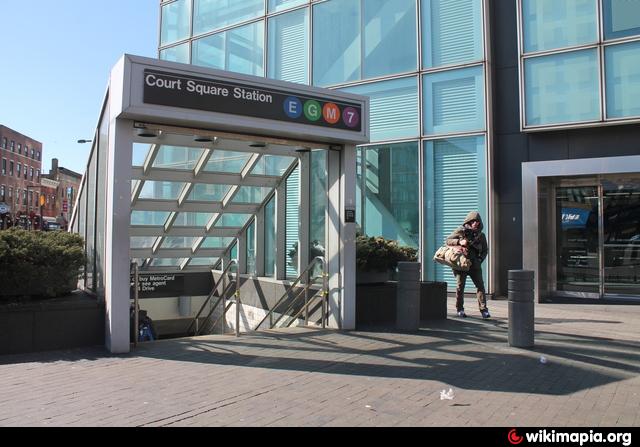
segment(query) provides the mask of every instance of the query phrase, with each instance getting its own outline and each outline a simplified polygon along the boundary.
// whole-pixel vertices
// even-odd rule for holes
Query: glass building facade
[[[298,0],[178,0],[161,2],[160,58],[334,89],[369,96],[371,100],[371,144],[358,149],[357,221],[362,233],[372,236],[380,235],[420,249],[429,266],[433,247],[442,243],[447,234],[460,224],[469,210],[480,209],[489,228],[487,168],[487,100],[488,82],[485,43],[485,5],[483,0],[336,0],[320,1]],[[292,208],[298,202],[295,170],[285,184]],[[452,281],[452,276],[444,269],[429,268],[425,279]],[[296,221],[287,226],[287,251],[295,253]],[[327,164],[312,159],[312,184],[322,181],[323,174],[316,169]],[[265,272],[271,272],[273,261],[265,259]],[[311,236],[321,246],[324,233]],[[295,270],[288,264],[287,276],[295,276]],[[274,238],[269,232],[264,237],[268,244]]]

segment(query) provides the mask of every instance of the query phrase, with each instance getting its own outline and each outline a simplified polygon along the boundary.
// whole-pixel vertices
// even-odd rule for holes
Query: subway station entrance
[[[355,219],[356,145],[369,142],[367,97],[181,64],[126,55],[114,67],[71,225],[73,231],[85,236],[87,256],[81,287],[104,300],[106,307],[106,345],[114,354],[130,351],[131,298],[137,295],[140,309],[153,319],[157,337],[265,329],[282,324],[313,324],[343,329],[355,328]]]

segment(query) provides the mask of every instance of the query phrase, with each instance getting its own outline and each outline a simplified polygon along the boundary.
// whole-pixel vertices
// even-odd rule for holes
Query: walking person
[[[477,289],[477,299],[480,312],[484,319],[490,318],[490,314],[486,304],[486,297],[481,265],[487,256],[488,252],[487,240],[483,232],[483,225],[480,213],[473,211],[467,215],[462,226],[458,227],[446,240],[446,244],[450,246],[461,246],[465,255],[472,262],[469,271],[465,271],[453,270],[456,280],[456,305],[457,315],[464,318],[466,315],[464,308],[464,290],[467,276],[471,277],[472,280]]]

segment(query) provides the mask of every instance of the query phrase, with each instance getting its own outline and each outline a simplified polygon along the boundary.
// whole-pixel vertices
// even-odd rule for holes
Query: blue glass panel
[[[268,34],[268,77],[281,80],[308,84],[309,36],[308,9],[304,9],[277,16],[269,19]]]
[[[161,146],[158,150],[156,157],[153,164],[153,168],[167,168],[185,170],[190,170],[194,168],[197,162],[203,153],[203,149],[186,147],[170,146]]]
[[[275,207],[275,196],[273,196],[266,205],[264,211],[264,274],[268,277],[273,277],[275,273],[276,238]]]
[[[370,97],[370,128],[372,141],[404,138],[409,137],[418,137],[419,131],[417,78],[412,77],[373,83],[341,89],[341,90]]]
[[[313,84],[323,86],[351,81],[360,79],[361,49],[361,27],[360,0],[342,0],[322,3],[314,6],[313,17]]]
[[[327,175],[327,151],[323,150],[315,150],[310,153],[310,205],[309,238],[310,243],[309,252],[309,261],[318,256],[325,256],[325,250],[326,213],[328,204]]]
[[[148,153],[151,147],[150,144],[137,143],[133,142],[132,159],[132,166],[143,166]]]
[[[422,0],[423,46],[423,54],[424,66],[428,68],[461,63],[471,62],[483,59],[483,35],[482,0]]]
[[[161,226],[165,224],[166,220],[169,215],[169,212],[161,211],[131,211],[131,225],[146,225]]]
[[[607,110],[607,116],[611,118],[618,118],[636,116],[640,116],[640,41],[626,44],[607,46],[605,50],[605,67]]]
[[[256,271],[255,246],[255,219],[249,226],[246,231],[246,270],[247,274],[251,275],[255,275]]]
[[[176,200],[184,187],[184,183],[177,182],[157,181],[145,181],[145,182],[138,198],[141,199]]]
[[[233,213],[226,213],[221,215],[217,222],[216,221],[215,227],[243,227],[246,223],[252,216],[251,214]]]
[[[308,0],[268,0],[268,12],[275,12],[295,7],[303,4],[308,3]]]
[[[213,213],[187,212],[180,212],[175,219],[174,226],[191,226],[204,227],[209,221],[213,215]]]
[[[151,248],[156,241],[156,237],[139,236],[130,237],[130,248]]]
[[[166,237],[162,243],[161,248],[191,248],[196,240],[196,237]]]
[[[188,201],[222,201],[222,200],[230,188],[230,185],[222,185],[200,184],[196,184],[193,188],[191,193],[188,198]]]
[[[236,193],[232,200],[233,203],[243,203],[260,204],[264,199],[271,191],[272,189],[268,187],[246,186],[241,186]]]
[[[191,258],[190,263],[189,261],[189,266],[214,266],[218,262],[219,258]]]
[[[176,267],[180,265],[183,259],[181,258],[155,258],[151,261],[150,266],[157,267],[161,266],[164,267]]]
[[[251,153],[220,150],[215,149],[213,152],[204,170],[210,172],[215,172],[240,173],[251,155]]]
[[[604,24],[604,31],[605,39],[613,39],[636,35],[640,35],[640,2],[636,0],[603,0]]]
[[[485,130],[484,78],[482,65],[461,69],[451,70],[428,74],[423,77],[424,107],[424,129],[427,134],[440,134],[456,132]]]
[[[170,61],[174,62],[185,63],[190,63],[190,47],[189,43],[185,43],[176,46],[164,49],[160,51],[160,60]]]
[[[363,79],[416,70],[417,64],[416,0],[368,0],[362,2],[364,21],[364,42]]]
[[[252,19],[264,14],[264,0],[194,0],[194,29],[193,34],[195,35],[215,30],[248,20]]]
[[[285,205],[286,209],[285,224],[285,241],[286,245],[285,249],[286,257],[286,274],[287,278],[296,277],[298,273],[298,255],[299,217],[300,181],[299,168],[296,168],[289,176],[286,180],[285,189]]]
[[[425,243],[424,264],[428,280],[447,281],[449,289],[455,288],[456,281],[450,268],[432,262],[431,258],[437,249],[457,226],[461,225],[468,212],[479,211],[484,221],[484,233],[488,234],[487,220],[485,136],[472,136],[428,141],[424,143],[424,234]],[[487,269],[483,268],[483,272],[486,280]]]
[[[525,81],[526,125],[555,124],[594,120],[600,118],[598,61],[596,49],[593,49],[525,59],[524,63]]]
[[[366,196],[364,229],[367,236],[382,236],[388,239],[395,240],[404,245],[418,248],[419,226],[419,173],[418,142],[396,144],[373,146],[363,148],[365,160],[365,192]]]
[[[554,49],[596,42],[598,33],[597,24],[597,0],[523,0],[522,7],[522,14],[524,41],[524,51],[529,52]]]
[[[225,44],[226,32],[213,35],[192,41],[192,64],[202,66],[221,69],[225,69]]]
[[[251,172],[251,174],[259,175],[282,176],[296,159],[294,157],[270,155],[263,155],[256,164]]]
[[[202,244],[200,248],[225,248],[236,239],[232,237],[206,237]]]
[[[190,11],[191,0],[178,0],[178,1],[163,5],[161,11],[162,18],[161,21],[161,35],[160,44],[163,46],[189,37],[190,29]]]

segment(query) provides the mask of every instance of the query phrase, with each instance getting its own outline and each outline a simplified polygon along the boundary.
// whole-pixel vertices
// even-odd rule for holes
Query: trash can
[[[419,329],[420,321],[420,263],[416,262],[398,262],[398,269],[397,295],[396,304],[396,328],[400,330],[411,331],[415,331]]]
[[[530,348],[534,346],[534,272],[529,270],[508,270],[508,342],[510,346],[524,348]]]

